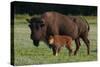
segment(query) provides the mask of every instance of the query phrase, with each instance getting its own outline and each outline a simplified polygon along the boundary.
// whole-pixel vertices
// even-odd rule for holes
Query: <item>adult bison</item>
[[[66,35],[71,36],[74,41],[75,39],[76,46],[76,50],[74,51],[74,55],[76,55],[78,50],[80,46],[80,38],[82,38],[82,39],[85,43],[87,47],[87,52],[89,55],[90,49],[89,41],[88,39],[89,25],[85,19],[79,16],[67,16],[57,12],[45,12],[45,13],[41,15],[42,16],[38,18],[34,18],[34,17],[29,20],[26,20],[29,22],[29,26],[31,30],[31,38],[33,41],[34,45],[38,47],[39,45],[39,41],[42,40],[44,40],[49,46],[48,41],[48,37],[51,35]]]

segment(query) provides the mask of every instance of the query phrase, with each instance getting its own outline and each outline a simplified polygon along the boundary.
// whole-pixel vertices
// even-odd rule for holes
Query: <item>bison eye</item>
[[[44,24],[39,25],[42,27],[43,27],[46,25]]]
[[[30,28],[33,26],[29,25]]]

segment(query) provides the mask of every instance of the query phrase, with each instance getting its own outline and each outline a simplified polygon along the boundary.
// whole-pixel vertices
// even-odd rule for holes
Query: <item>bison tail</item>
[[[86,17],[81,16],[82,19],[87,23],[88,27],[88,32],[90,29],[90,27],[88,21],[84,18]]]

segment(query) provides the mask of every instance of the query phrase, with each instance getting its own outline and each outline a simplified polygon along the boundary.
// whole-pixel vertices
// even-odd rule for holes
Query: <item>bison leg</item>
[[[78,50],[79,50],[81,44],[80,43],[79,37],[78,39],[75,39],[76,46],[76,50],[74,51],[74,55],[76,55]]]
[[[89,56],[90,52],[90,43],[87,37],[82,37],[82,39],[86,45],[87,47],[87,53]]]

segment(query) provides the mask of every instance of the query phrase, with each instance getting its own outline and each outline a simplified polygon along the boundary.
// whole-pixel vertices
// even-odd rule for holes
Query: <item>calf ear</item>
[[[25,20],[30,23],[30,20],[28,19]]]
[[[50,36],[51,40],[53,37],[51,34]]]

